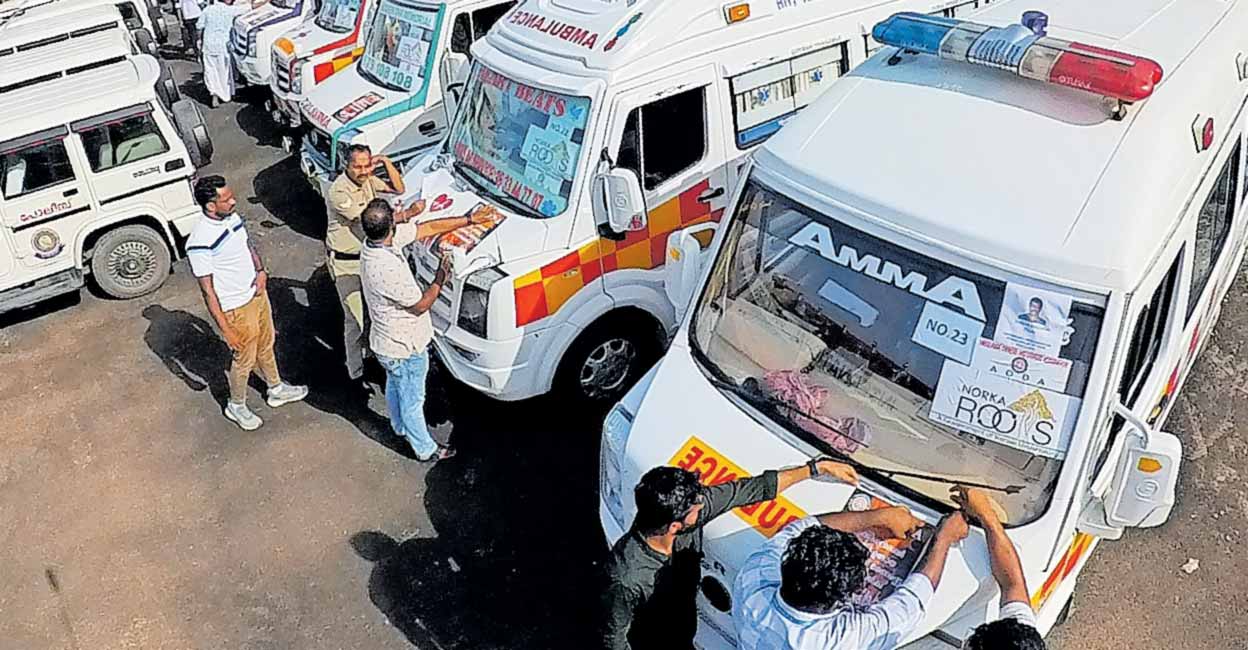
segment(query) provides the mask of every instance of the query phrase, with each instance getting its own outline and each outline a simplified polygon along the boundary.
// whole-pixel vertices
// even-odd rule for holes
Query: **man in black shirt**
[[[828,460],[813,460],[803,467],[767,471],[760,475],[704,488],[694,473],[675,467],[658,467],[646,472],[635,489],[637,512],[631,528],[614,546],[606,566],[609,583],[603,599],[605,619],[601,634],[602,646],[610,650],[686,650],[691,648],[696,629],[696,594],[701,575],[704,524],[735,508],[772,499],[792,485],[820,474],[856,486],[859,477],[851,466]]]

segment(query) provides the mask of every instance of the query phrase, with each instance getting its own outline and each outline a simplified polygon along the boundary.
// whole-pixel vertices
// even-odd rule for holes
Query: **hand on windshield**
[[[886,531],[888,539],[904,539],[924,525],[922,521],[913,516],[909,509],[903,506],[892,506],[872,511],[878,520],[875,527]]]
[[[425,200],[419,199],[408,205],[406,209],[401,212],[403,219],[399,222],[406,222],[414,219],[424,212],[426,205]]]
[[[984,491],[974,488],[969,488],[962,486],[957,486],[951,489],[951,499],[961,507],[968,518],[984,527],[993,526],[1000,524],[1000,518],[998,514],[999,507]]]
[[[817,462],[816,465],[819,475],[828,477],[836,480],[840,482],[856,486],[859,482],[859,478],[856,471],[852,466],[842,463],[825,459]]]

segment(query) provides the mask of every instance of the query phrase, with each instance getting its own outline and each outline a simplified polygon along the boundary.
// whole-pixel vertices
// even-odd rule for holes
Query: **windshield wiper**
[[[518,214],[532,218],[539,219],[544,218],[532,210],[529,206],[509,195],[491,190],[483,183],[473,178],[471,173],[477,173],[465,166],[462,162],[455,160],[452,164],[452,168],[458,176],[470,185],[480,194],[507,207]]]
[[[803,428],[783,411],[790,410],[805,418],[821,424],[839,435],[843,435],[816,416],[799,410],[794,406],[767,394],[758,389],[738,384],[730,379],[717,376],[717,369],[713,369],[709,379],[717,386],[734,394],[773,417],[782,421],[790,430]],[[1014,494],[1021,492],[1025,486],[1011,485],[1003,487],[922,473],[876,467],[859,461],[842,451],[830,447],[826,453],[853,467],[861,473],[890,479],[889,483],[908,492],[916,492],[895,482],[896,477],[903,477]]]

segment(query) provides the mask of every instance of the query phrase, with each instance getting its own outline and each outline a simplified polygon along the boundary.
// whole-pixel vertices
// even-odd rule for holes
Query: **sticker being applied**
[[[928,416],[934,421],[1010,447],[1057,460],[1065,459],[1082,400],[1064,394],[1015,382],[947,360],[944,364]]]

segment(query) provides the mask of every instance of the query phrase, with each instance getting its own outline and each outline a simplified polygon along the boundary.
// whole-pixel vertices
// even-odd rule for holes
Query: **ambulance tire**
[[[160,75],[158,79],[156,89],[158,97],[167,108],[172,109],[173,104],[182,98],[175,79],[167,62],[160,60]]]
[[[1070,617],[1074,601],[1074,595],[1072,593],[1059,613],[1054,623],[1054,627],[1064,625]]]
[[[639,313],[612,313],[601,318],[582,333],[573,343],[565,354],[555,378],[557,391],[591,404],[610,404],[621,398],[661,356],[662,346],[659,326],[651,319]]]
[[[214,151],[213,145],[203,116],[197,104],[188,99],[181,99],[173,104],[171,110],[178,133],[188,150],[191,159],[192,165],[198,169],[206,165],[211,161]]]
[[[154,56],[158,56],[158,46],[150,32],[145,28],[139,28],[132,31],[135,42],[141,52]]]
[[[94,282],[104,294],[116,299],[131,299],[154,292],[162,286],[171,271],[171,254],[162,235],[145,225],[126,225],[106,233],[94,244],[90,264]]]

